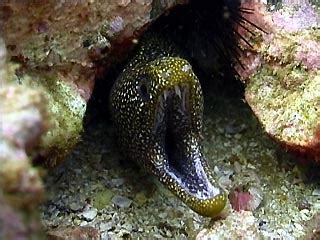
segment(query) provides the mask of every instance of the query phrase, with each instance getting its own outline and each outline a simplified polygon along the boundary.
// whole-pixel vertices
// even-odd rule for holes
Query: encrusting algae
[[[215,181],[201,149],[201,140],[203,105],[203,99],[201,86],[188,61],[180,57],[177,50],[172,44],[162,40],[158,35],[151,36],[147,34],[146,38],[138,49],[136,54],[115,82],[110,97],[111,113],[116,129],[121,147],[129,159],[134,160],[158,178],[163,184],[192,209],[203,216],[213,217],[220,213],[226,205],[227,197],[224,191]]]

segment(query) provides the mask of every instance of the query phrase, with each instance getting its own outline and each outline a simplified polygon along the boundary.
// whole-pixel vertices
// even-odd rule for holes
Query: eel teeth
[[[179,86],[176,85],[174,88],[175,88],[175,92],[179,97],[180,99],[181,97],[181,91],[179,87]]]
[[[162,109],[164,109],[163,102],[162,100],[159,101],[160,107]]]

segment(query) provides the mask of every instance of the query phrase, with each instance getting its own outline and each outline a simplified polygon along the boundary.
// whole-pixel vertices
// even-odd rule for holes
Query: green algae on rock
[[[144,39],[135,56],[116,81],[110,94],[111,112],[112,116],[123,152],[132,160],[136,161],[154,175],[170,190],[193,210],[204,216],[214,217],[224,209],[227,199],[226,195],[214,179],[206,160],[201,150],[201,140],[203,105],[203,99],[201,87],[199,81],[193,72],[190,64],[185,60],[176,56],[176,48],[165,40],[163,43],[160,36],[154,36],[150,34]]]
[[[96,193],[94,197],[94,202],[93,206],[95,207],[99,210],[103,209],[103,208],[111,203],[111,200],[114,195],[114,192],[108,189],[104,189],[106,190],[102,190]]]
[[[296,36],[291,38],[285,37],[278,41],[281,45],[276,47],[287,45],[286,49],[292,50],[284,50],[287,55],[284,57],[276,58],[269,55],[272,60],[264,65],[260,71],[251,78],[246,87],[246,99],[253,110],[256,114],[268,133],[277,140],[283,143],[289,148],[298,152],[305,153],[310,157],[318,161],[320,160],[320,141],[319,137],[320,115],[320,73],[319,69],[311,70],[295,57],[298,37]],[[279,59],[280,63],[275,59]]]
[[[42,143],[42,150],[50,153],[45,155],[50,157],[50,164],[53,165],[62,160],[66,155],[75,145],[79,141],[80,135],[83,129],[82,122],[86,108],[86,101],[80,95],[74,86],[67,82],[60,80],[52,79],[46,82],[42,81],[47,85],[43,86],[45,90],[44,94],[48,99],[48,109],[54,118],[53,124],[44,137]]]
[[[37,148],[37,151],[34,152],[35,156],[39,155],[46,158],[45,165],[50,166],[54,166],[63,160],[66,155],[75,145],[78,141],[83,128],[82,123],[86,108],[86,102],[74,85],[70,82],[68,82],[59,75],[50,72],[47,74],[42,73],[40,76],[31,72],[30,76],[25,74],[20,79],[21,84],[25,87],[30,87],[41,91],[47,102],[47,110],[51,117],[50,125],[48,131],[43,136],[40,144]]]

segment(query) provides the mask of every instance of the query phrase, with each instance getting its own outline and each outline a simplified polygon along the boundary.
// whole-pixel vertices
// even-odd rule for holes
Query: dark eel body
[[[187,60],[183,59],[174,46],[155,34],[148,34],[139,46],[135,55],[115,82],[110,95],[111,113],[122,150],[128,158],[135,161],[157,177],[163,184],[192,209],[203,216],[213,217],[220,213],[226,205],[227,197],[225,193],[214,180],[210,169],[201,149],[201,140],[203,105],[202,90],[199,81]]]

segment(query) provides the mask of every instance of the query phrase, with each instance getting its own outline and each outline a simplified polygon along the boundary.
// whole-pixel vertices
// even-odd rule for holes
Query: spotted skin
[[[110,97],[111,113],[122,150],[128,158],[134,160],[158,178],[163,184],[192,209],[203,216],[213,217],[220,213],[226,205],[227,198],[225,192],[217,184],[212,176],[206,160],[202,153],[200,144],[201,138],[203,107],[203,99],[201,87],[198,79],[193,72],[190,64],[184,59],[180,57],[173,45],[157,37],[147,36],[135,55],[116,81],[112,89]]]

